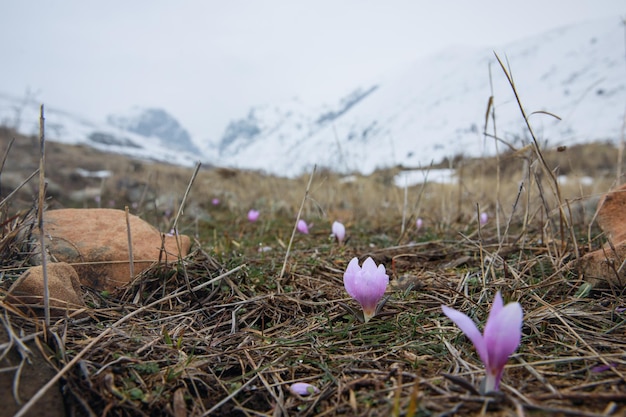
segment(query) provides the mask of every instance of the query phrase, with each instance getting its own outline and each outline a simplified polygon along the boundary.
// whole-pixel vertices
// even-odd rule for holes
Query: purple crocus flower
[[[369,256],[364,262],[361,268],[358,263],[358,258],[354,257],[349,263],[343,277],[345,288],[349,295],[359,302],[362,308],[364,321],[367,322],[376,314],[377,306],[384,294],[389,281],[389,277],[386,273],[385,268],[382,264],[377,266],[373,259]]]
[[[479,218],[480,225],[485,225],[488,221],[489,216],[488,215],[486,212],[481,212]]]
[[[316,387],[308,383],[300,382],[296,382],[296,383],[291,384],[290,389],[292,392],[301,396],[306,396],[319,393],[321,391]]]
[[[444,305],[442,309],[445,315],[453,321],[472,342],[486,370],[486,377],[481,386],[481,393],[485,394],[492,391],[498,391],[504,368],[509,356],[516,350],[520,343],[523,314],[521,306],[518,302],[508,303],[505,307],[499,290],[496,294],[482,335],[473,320],[463,313]]]
[[[337,240],[340,244],[342,243],[345,237],[345,226],[341,223],[337,221],[334,221],[331,228],[332,232],[332,234]]]
[[[257,221],[258,218],[260,213],[256,210],[252,209],[248,211],[248,219],[250,222],[254,222]]]
[[[212,205],[216,206],[220,204],[220,202],[219,198],[213,198],[212,201]]]
[[[423,219],[421,218],[417,218],[416,223],[416,227],[418,231],[423,227]]]
[[[297,221],[297,230],[301,233],[305,234],[309,234],[309,230],[308,227],[309,227],[305,221],[301,219]]]

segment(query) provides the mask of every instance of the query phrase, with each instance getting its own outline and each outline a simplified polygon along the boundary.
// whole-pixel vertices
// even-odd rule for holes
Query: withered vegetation
[[[302,216],[313,225],[309,235],[297,234],[281,279],[280,273],[308,177],[287,180],[254,173],[215,168],[203,169],[194,183],[179,229],[195,239],[193,252],[183,259],[171,253],[116,293],[99,293],[85,287],[88,310],[70,311],[44,333],[41,320],[2,301],[6,289],[32,261],[27,231],[34,226],[32,187],[28,184],[2,204],[0,307],[2,324],[23,340],[34,339],[57,373],[74,360],[61,379],[68,416],[297,416],[564,415],[588,416],[621,415],[626,412],[626,339],[624,289],[609,285],[587,286],[575,259],[607,242],[593,220],[597,199],[614,186],[617,160],[614,146],[598,144],[561,151],[544,150],[546,163],[555,172],[567,173],[569,181],[556,185],[532,149],[500,155],[498,171],[495,159],[454,161],[459,181],[451,185],[430,183],[401,189],[391,183],[397,169],[347,179],[330,172],[316,172]],[[188,169],[100,154],[92,150],[50,143],[47,174],[52,184],[48,207],[134,206],[133,211],[166,232],[171,225],[166,209],[176,210],[192,172]],[[500,395],[482,396],[476,391],[484,370],[470,342],[441,312],[442,304],[456,307],[483,325],[493,296],[499,289],[507,300],[519,300],[525,312],[522,343],[507,365]],[[358,309],[343,289],[342,274],[352,256],[384,263],[391,278],[388,298],[379,315],[364,325],[339,305],[340,301]],[[1,132],[5,150],[10,137],[16,138],[0,180],[10,173],[25,178],[36,169],[37,149],[32,140],[6,130]],[[319,388],[321,393],[301,398],[288,390],[293,382],[307,382]],[[332,221],[343,220],[349,235],[342,246],[329,237]],[[79,177],[74,169],[111,170],[114,176],[104,180]],[[90,188],[99,188],[100,204],[89,197],[69,194]],[[244,214],[252,207],[261,210],[259,222],[249,223]],[[490,221],[481,226],[477,220],[479,212],[488,212]],[[2,372],[22,384],[19,372]],[[424,218],[424,228],[416,231],[415,218]],[[1,356],[16,345],[2,344]],[[18,186],[6,189],[3,181],[2,198]]]

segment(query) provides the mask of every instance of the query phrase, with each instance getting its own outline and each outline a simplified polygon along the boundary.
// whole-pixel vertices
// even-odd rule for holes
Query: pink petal
[[[370,256],[363,262],[362,272],[360,297],[356,299],[361,303],[364,311],[366,310],[373,313],[376,309],[378,303],[384,294],[389,281],[389,277],[386,273],[385,268],[381,263],[378,267]]]
[[[443,313],[459,327],[464,334],[471,340],[482,362],[487,366],[489,357],[487,347],[484,339],[473,320],[465,314],[447,306],[443,305],[442,306]]]
[[[488,353],[489,361],[487,365],[492,371],[500,374],[506,363],[510,355],[516,350],[520,343],[521,339],[521,332],[523,316],[523,311],[519,303],[514,302],[508,304],[494,314],[491,313],[484,330],[484,338]],[[496,305],[495,299],[493,304]]]
[[[320,392],[320,390],[316,387],[310,384],[302,382],[296,382],[290,386],[290,390],[295,393],[302,396],[307,396],[311,394],[316,394]]]
[[[368,273],[373,274],[377,270],[377,266],[373,259],[369,257],[363,262],[362,269],[363,271],[367,271]]]
[[[493,316],[497,315],[502,309],[504,304],[503,305],[503,300],[500,291],[496,291],[498,292],[495,294],[491,309],[487,319],[487,323],[488,323],[490,318]]]
[[[358,291],[358,282],[360,275],[361,270],[358,264],[358,258],[354,257],[349,263],[344,274],[344,285],[346,290],[351,297],[355,298]]]

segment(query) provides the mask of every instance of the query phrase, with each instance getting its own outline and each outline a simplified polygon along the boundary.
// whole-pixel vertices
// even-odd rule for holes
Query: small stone
[[[51,311],[51,315],[64,315],[67,309],[74,309],[81,308],[85,306],[82,296],[82,292],[78,276],[73,267],[66,263],[63,262],[59,263],[47,263],[47,271],[49,296]],[[44,285],[42,266],[34,266],[25,271],[12,286],[8,289],[9,301],[18,304],[38,305],[43,307]]]
[[[615,190],[605,195],[599,202],[598,207],[598,215],[597,219],[598,223],[609,239],[616,243],[626,240],[626,183]]]
[[[626,240],[614,246],[615,251],[608,245],[602,248],[584,255],[579,262],[586,281],[595,286],[599,284],[611,284],[620,287],[626,286],[626,268],[621,266],[626,258]]]
[[[626,259],[626,183],[615,190],[606,194],[599,202],[597,222],[611,242],[602,248],[584,255],[580,260],[580,267],[585,280],[593,285],[608,284],[620,287],[626,286],[626,267],[622,266]]]

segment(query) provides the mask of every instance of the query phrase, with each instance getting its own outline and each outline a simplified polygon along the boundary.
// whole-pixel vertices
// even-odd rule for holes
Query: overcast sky
[[[251,106],[266,103],[279,103],[295,96],[311,104],[334,101],[360,85],[367,85],[381,74],[449,46],[497,47],[559,26],[605,17],[626,17],[624,0],[529,0],[512,2],[501,0],[466,1],[370,0],[283,0],[169,1],[161,0],[103,1],[67,0],[61,1],[4,1],[0,9],[0,56],[2,60],[0,92],[23,96],[29,88],[39,102],[102,121],[108,113],[125,111],[136,105],[163,108],[172,114],[198,139],[218,140],[229,120],[245,116]]]

